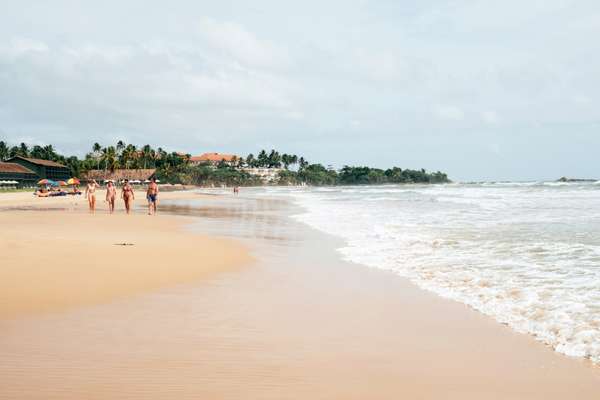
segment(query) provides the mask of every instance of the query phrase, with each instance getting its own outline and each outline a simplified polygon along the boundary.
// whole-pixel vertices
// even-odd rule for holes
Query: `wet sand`
[[[402,399],[596,399],[600,390],[600,370],[589,363],[560,355],[527,336],[518,334],[463,305],[434,296],[392,274],[341,261],[334,250],[341,242],[287,218],[288,213],[297,211],[284,201],[241,198],[178,200],[162,208],[169,213],[189,215],[187,231],[241,240],[258,261],[250,266],[209,275],[203,279],[94,305],[0,322],[0,398],[60,399],[99,399],[116,398],[149,399]]]

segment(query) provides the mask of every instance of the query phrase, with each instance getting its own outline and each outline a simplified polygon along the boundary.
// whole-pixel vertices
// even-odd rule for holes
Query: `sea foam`
[[[445,297],[465,303],[520,332],[528,333],[562,353],[591,360],[600,364],[600,186],[593,184],[510,184],[493,185],[386,186],[299,190],[290,192],[296,201],[306,211],[294,217],[310,226],[345,239],[345,246],[339,250],[347,260],[371,267],[389,270],[407,278],[419,286]]]

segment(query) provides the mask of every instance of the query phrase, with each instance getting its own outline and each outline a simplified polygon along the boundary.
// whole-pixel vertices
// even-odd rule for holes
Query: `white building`
[[[242,168],[242,171],[254,176],[260,177],[262,181],[267,183],[272,182],[277,180],[279,172],[283,171],[283,168]]]

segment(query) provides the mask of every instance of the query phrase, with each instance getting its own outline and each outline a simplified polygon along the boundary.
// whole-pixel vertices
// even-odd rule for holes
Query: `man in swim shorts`
[[[158,193],[159,191],[157,183],[155,178],[152,178],[147,190],[148,210],[148,214],[151,215],[156,214],[157,207]]]

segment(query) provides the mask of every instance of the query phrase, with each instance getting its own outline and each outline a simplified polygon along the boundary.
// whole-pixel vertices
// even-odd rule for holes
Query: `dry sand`
[[[0,208],[13,210],[0,212],[0,252],[2,259],[0,271],[0,320],[32,314],[107,302],[122,297],[201,279],[210,274],[242,265],[250,261],[247,252],[238,244],[231,241],[192,234],[183,230],[185,219],[166,216],[147,216],[142,209],[130,215],[124,213],[121,205],[113,215],[108,215],[106,203],[98,195],[98,208],[95,214],[89,214],[84,197],[36,198],[29,193],[0,193]],[[183,198],[197,195],[190,193],[172,192],[162,194],[162,198]],[[137,205],[144,206],[143,193],[137,193]]]

